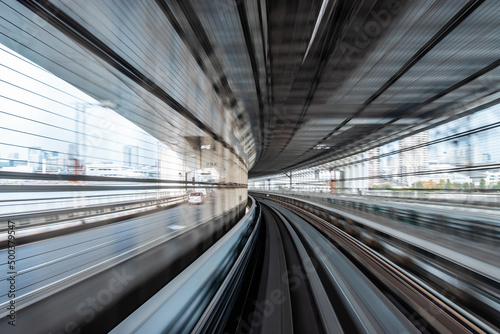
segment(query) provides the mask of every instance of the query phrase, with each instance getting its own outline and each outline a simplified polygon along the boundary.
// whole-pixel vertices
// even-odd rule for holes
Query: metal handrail
[[[187,195],[180,195],[182,196],[165,197],[158,199],[154,198],[138,201],[133,201],[109,203],[91,206],[83,206],[76,208],[28,212],[19,214],[0,215],[0,233],[8,230],[7,224],[7,220],[15,221],[18,228],[27,228],[36,227],[49,224],[60,223],[66,221],[78,219],[84,219],[106,214],[124,212],[129,210],[147,207],[155,207],[177,201],[183,202],[187,200]]]
[[[222,183],[214,182],[186,181],[188,180],[173,180],[150,178],[111,177],[105,176],[82,175],[64,174],[46,174],[36,173],[14,172],[10,172],[0,171],[0,179],[28,180],[51,181],[67,181],[102,182],[109,182],[113,183],[117,182],[136,183],[145,183],[178,184],[183,186],[188,185],[197,185],[241,187],[247,188],[247,184],[241,184],[229,182]]]
[[[112,334],[125,333],[155,333],[166,332],[170,333],[187,332],[203,327],[206,317],[210,316],[211,311],[206,309],[211,307],[217,311],[217,299],[221,294],[221,288],[230,287],[228,277],[236,274],[232,269],[238,266],[252,248],[247,245],[255,240],[260,216],[260,210],[253,198],[249,197],[252,202],[250,209],[244,217],[225,235],[188,267],[162,289],[111,331]]]

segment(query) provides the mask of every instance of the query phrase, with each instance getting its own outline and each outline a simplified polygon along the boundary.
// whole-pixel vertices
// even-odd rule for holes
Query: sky
[[[154,164],[153,157],[156,153],[158,141],[134,124],[110,109],[99,107],[99,102],[81,91],[6,47],[0,44],[0,158],[8,158],[9,153],[18,152],[20,159],[27,159],[28,151],[26,147],[40,147],[45,150],[69,153],[69,144],[77,141],[88,145],[86,152],[89,162],[114,161],[121,162],[123,157],[123,146],[127,145],[141,147],[142,163]],[[76,137],[75,131],[86,133]],[[77,117],[83,122],[74,122]],[[87,119],[84,126],[83,119]]]

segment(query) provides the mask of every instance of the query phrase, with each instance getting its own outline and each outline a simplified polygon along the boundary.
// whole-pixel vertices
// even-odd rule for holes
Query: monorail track
[[[331,240],[360,267],[372,279],[377,281],[379,287],[383,286],[385,292],[406,306],[406,311],[410,310],[410,317],[414,318],[418,315],[421,319],[415,322],[421,331],[427,331],[459,333],[482,333],[486,331],[481,328],[457,311],[458,307],[448,300],[443,299],[435,295],[417,282],[410,276],[395,265],[355,239],[346,233],[322,219],[300,208],[293,207],[293,211],[304,218]]]
[[[264,221],[261,250],[255,262],[253,276],[247,290],[242,292],[240,299],[247,305],[244,309],[234,310],[225,332],[238,333],[369,333],[405,333],[438,332],[441,330],[419,328],[423,318],[416,313],[409,318],[407,310],[400,311],[392,301],[383,293],[324,235],[312,226],[310,219],[298,216],[285,208],[267,201],[261,201]],[[452,333],[471,332],[460,324],[455,327],[447,323]]]

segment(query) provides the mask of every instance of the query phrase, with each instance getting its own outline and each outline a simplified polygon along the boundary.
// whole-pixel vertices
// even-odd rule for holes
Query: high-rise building
[[[19,160],[19,153],[15,152],[11,152],[8,157],[9,161],[9,166],[12,167],[18,166],[22,164],[21,163]]]
[[[123,147],[123,166],[128,167],[136,168],[138,167],[139,159],[139,148],[136,146],[134,146],[127,145]]]
[[[377,147],[367,152],[368,164],[368,187],[370,187],[377,186],[381,184],[380,179],[380,162],[379,157],[380,153],[380,149]]]
[[[405,138],[399,141],[399,147],[400,151],[399,155],[400,165],[400,170],[402,175],[401,182],[403,186],[409,186],[418,180],[418,175],[413,174],[430,170],[429,169],[429,149],[427,144],[428,142],[428,131],[424,131]]]
[[[34,172],[38,172],[42,171],[43,165],[43,158],[44,160],[43,150],[39,147],[32,147],[28,148],[28,165],[32,167]]]

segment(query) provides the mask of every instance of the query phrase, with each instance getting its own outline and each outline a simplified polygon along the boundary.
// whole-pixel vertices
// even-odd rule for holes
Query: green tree
[[[480,182],[480,189],[484,189],[488,188],[486,186],[486,181],[483,177]]]
[[[437,186],[438,189],[445,189],[446,185],[446,181],[444,179],[440,179],[439,184]]]
[[[371,188],[377,190],[381,190],[392,189],[392,185],[387,183],[385,184],[378,186],[380,185],[375,185]]]
[[[448,178],[445,186],[445,189],[453,189],[453,185],[449,179]]]
[[[423,181],[419,181],[415,183],[414,182],[414,187],[418,189],[423,189],[424,187],[423,183],[421,182]]]

